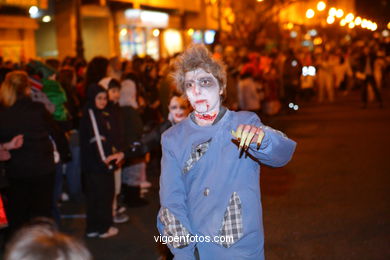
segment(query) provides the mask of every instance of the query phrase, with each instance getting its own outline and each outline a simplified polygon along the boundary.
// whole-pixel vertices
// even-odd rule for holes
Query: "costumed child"
[[[174,74],[177,88],[185,94],[194,110],[186,119],[165,131],[161,137],[162,151],[160,186],[160,201],[161,207],[157,219],[157,226],[161,235],[167,237],[168,246],[176,259],[196,259],[209,260],[222,259],[259,260],[264,259],[264,242],[261,200],[259,183],[260,173],[260,163],[276,167],[284,166],[292,157],[296,144],[282,133],[264,125],[255,113],[246,111],[234,112],[221,105],[226,91],[226,73],[224,65],[219,61],[214,59],[204,45],[194,45],[185,51],[176,61],[176,70]]]

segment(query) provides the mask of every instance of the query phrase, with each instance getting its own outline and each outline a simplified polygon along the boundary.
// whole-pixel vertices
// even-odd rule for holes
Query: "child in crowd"
[[[173,92],[171,96],[168,107],[168,118],[155,128],[149,133],[144,135],[142,138],[142,144],[146,145],[149,151],[160,145],[161,137],[162,133],[172,126],[180,122],[187,117],[190,111],[190,107],[188,101],[182,95],[177,92]]]
[[[109,118],[111,127],[110,134],[113,145],[114,153],[124,148],[124,127],[122,118],[121,113],[121,109],[119,105],[120,92],[121,86],[120,82],[116,79],[111,77],[106,77],[99,81],[99,85],[106,89],[108,93],[108,101],[107,110],[110,114]],[[123,212],[126,210],[125,207],[118,205],[118,197],[120,193],[121,189],[121,173],[122,169],[120,167],[114,171],[115,187],[115,194],[113,202],[113,219],[114,223],[123,223],[127,222],[130,218]]]
[[[99,85],[92,85],[88,87],[87,102],[80,124],[81,167],[84,176],[86,200],[87,204],[86,209],[87,218],[86,237],[92,237],[107,238],[117,235],[118,229],[112,226],[113,222],[112,205],[114,197],[114,178],[113,171],[109,166],[104,163],[105,157],[111,154],[113,150],[113,144],[110,138],[110,123],[109,114],[106,109],[108,101],[107,92],[104,88]]]

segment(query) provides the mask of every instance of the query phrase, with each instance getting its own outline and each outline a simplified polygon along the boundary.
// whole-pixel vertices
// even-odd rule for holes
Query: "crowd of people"
[[[88,62],[74,57],[68,57],[63,60],[49,59],[44,61],[32,60],[25,64],[16,64],[0,59],[0,146],[1,176],[0,180],[1,196],[6,214],[5,225],[11,234],[35,217],[53,217],[59,226],[61,221],[59,203],[64,197],[64,190],[72,200],[79,200],[83,193],[86,199],[86,237],[106,238],[114,236],[119,232],[113,223],[125,223],[129,218],[125,212],[125,207],[139,207],[147,204],[144,195],[151,186],[146,174],[151,152],[153,158],[159,160],[159,148],[162,132],[186,118],[191,109],[187,100],[177,91],[170,74],[176,56],[156,61],[149,57],[135,57],[131,60],[123,60],[117,57],[109,58],[98,56]],[[318,103],[334,102],[338,93],[348,94],[353,88],[361,88],[363,109],[368,105],[368,88],[372,88],[376,100],[382,108],[381,88],[388,84],[390,75],[389,46],[373,41],[363,47],[358,41],[346,47],[334,49],[328,46],[311,51],[304,49],[281,51],[273,49],[267,52],[249,52],[244,48],[237,50],[232,46],[214,48],[213,58],[224,62],[227,70],[226,95],[224,105],[231,110],[243,110],[269,115],[297,111],[299,103],[311,100],[316,94]],[[126,160],[118,166],[106,159],[121,152]]]
[[[3,80],[1,89],[0,130],[2,171],[5,182],[2,192],[8,223],[8,227],[11,233],[36,216],[53,217],[60,224],[60,211],[58,206],[65,189],[63,182],[65,176],[67,193],[73,201],[80,199],[82,193],[85,193],[87,219],[86,236],[104,238],[116,235],[118,231],[112,223],[122,223],[128,220],[124,205],[131,207],[147,205],[143,195],[151,185],[146,176],[147,153],[159,146],[161,133],[170,126],[185,118],[189,111],[189,105],[180,95],[174,91],[167,78],[160,80],[157,74],[157,63],[150,59],[139,59],[121,64],[117,58],[109,59],[102,57],[96,57],[87,64],[72,58],[66,59],[60,64],[55,60],[48,60],[44,63],[39,61],[31,61],[22,68],[2,68]],[[104,161],[110,155],[121,151],[125,152],[127,160],[119,167],[115,165],[106,165]]]

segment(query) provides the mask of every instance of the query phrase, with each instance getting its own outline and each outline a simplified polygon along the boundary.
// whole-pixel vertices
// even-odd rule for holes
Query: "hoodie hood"
[[[101,86],[97,84],[93,84],[88,87],[87,94],[87,108],[91,108],[95,110],[100,110],[96,108],[95,101],[95,99],[98,94],[103,92],[106,93],[107,93],[106,89],[105,89]]]

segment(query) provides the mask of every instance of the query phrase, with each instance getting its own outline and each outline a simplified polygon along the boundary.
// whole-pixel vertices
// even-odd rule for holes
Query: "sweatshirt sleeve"
[[[257,143],[252,143],[249,148],[249,152],[262,163],[272,167],[281,167],[287,164],[291,159],[296,147],[296,142],[290,139],[283,133],[270,127],[266,126],[262,123],[257,115],[254,115],[253,119],[252,119],[250,124],[258,127],[262,128],[265,134],[260,147],[257,151]]]
[[[161,235],[168,239],[167,245],[175,256],[175,259],[179,260],[186,259],[191,260],[195,259],[194,253],[195,247],[195,243],[188,241],[188,238],[191,234],[191,229],[190,222],[188,218],[187,197],[181,170],[177,160],[175,156],[165,135],[162,136],[162,157],[161,166],[160,189],[160,199],[161,207],[157,219],[157,226]]]

